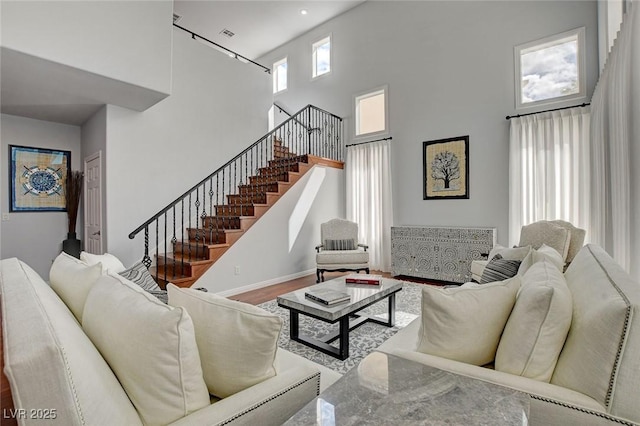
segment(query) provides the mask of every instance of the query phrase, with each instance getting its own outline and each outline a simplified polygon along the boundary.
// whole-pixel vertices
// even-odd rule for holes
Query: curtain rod
[[[346,147],[350,147],[359,145],[371,143],[381,141],[392,140],[392,137],[385,137],[387,138],[383,138],[370,141],[353,144],[346,145]]]
[[[583,103],[579,105],[577,105],[564,107],[560,108],[552,109],[541,111],[524,114],[520,114],[511,116],[506,116],[507,121],[508,120],[512,118],[522,117],[531,115],[536,114],[555,111],[573,108],[580,107],[585,107],[590,105],[590,103]]]

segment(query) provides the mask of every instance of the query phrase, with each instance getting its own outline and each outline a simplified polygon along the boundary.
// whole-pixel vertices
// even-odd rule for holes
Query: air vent
[[[221,34],[229,38],[233,37],[235,34],[235,33],[225,28],[226,29],[221,30],[219,34]]]
[[[174,13],[173,16],[173,22],[174,24],[178,22],[180,19],[181,21],[182,16]]]

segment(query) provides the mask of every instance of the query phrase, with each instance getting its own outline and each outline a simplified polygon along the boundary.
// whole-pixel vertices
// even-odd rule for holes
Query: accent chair
[[[335,218],[325,223],[321,224],[321,244],[315,247],[317,252],[316,256],[317,268],[317,283],[324,281],[324,271],[340,271],[342,272],[352,271],[369,273],[369,254],[367,251],[368,245],[358,243],[358,224],[344,219]]]

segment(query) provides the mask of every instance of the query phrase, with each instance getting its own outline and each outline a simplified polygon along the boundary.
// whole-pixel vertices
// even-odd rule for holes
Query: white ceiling
[[[257,58],[334,17],[362,3],[365,0],[347,0],[299,1],[295,0],[277,1],[266,0],[252,1],[237,0],[233,1],[201,0],[174,0],[174,13],[182,16],[177,24],[252,60]],[[236,34],[230,38],[219,33],[225,28]],[[308,11],[305,16],[299,12],[304,9]]]
[[[105,103],[112,103],[136,110],[143,110],[167,95],[138,90],[135,86],[115,85],[107,78],[80,72],[69,67],[15,52],[3,47],[0,51],[0,73],[2,77],[0,87],[1,113],[10,114],[75,125],[80,125]],[[186,1],[174,0],[174,12],[183,16],[178,24],[239,54],[253,60],[349,9],[361,4],[364,0],[286,1],[246,1],[242,0],[228,1],[206,0]],[[234,37],[228,38],[218,33],[225,28],[235,33]],[[308,10],[307,16],[299,14],[302,9]],[[115,97],[121,102],[114,102]]]

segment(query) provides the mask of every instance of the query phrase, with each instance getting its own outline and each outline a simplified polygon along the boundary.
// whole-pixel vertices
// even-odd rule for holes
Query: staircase
[[[310,104],[291,117],[159,212],[129,235],[131,239],[144,230],[145,245],[143,261],[162,288],[169,282],[181,287],[190,287],[254,224],[308,171],[315,165],[343,168],[342,119]]]

